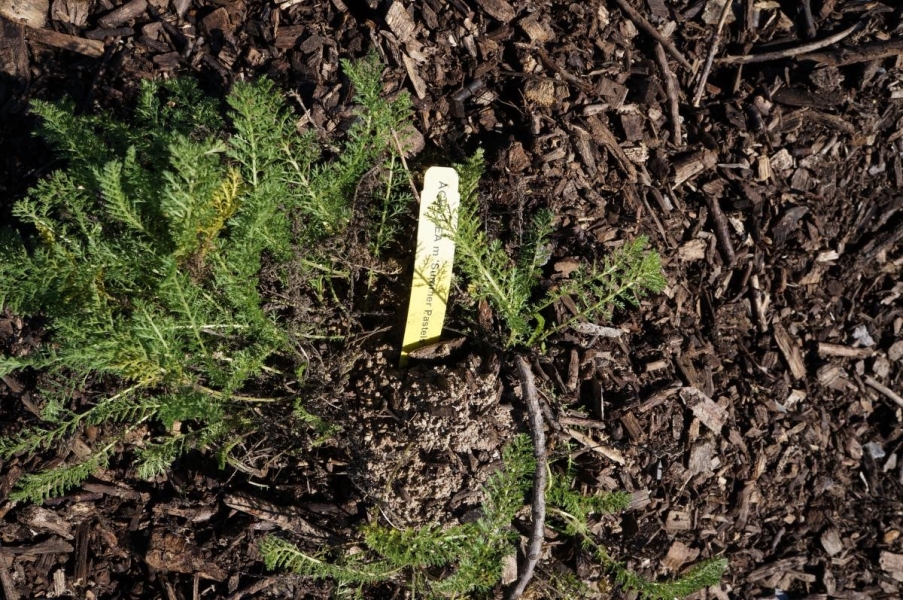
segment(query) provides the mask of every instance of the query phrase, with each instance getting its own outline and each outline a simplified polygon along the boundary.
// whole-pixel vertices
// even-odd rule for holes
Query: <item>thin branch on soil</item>
[[[681,66],[688,70],[692,70],[692,66],[688,61],[667,38],[663,35],[650,23],[625,0],[614,0],[617,5],[625,12],[636,25],[650,35],[661,44],[669,54],[678,61]]]
[[[716,63],[720,65],[739,64],[747,64],[771,61],[806,54],[834,44],[846,38],[863,27],[863,23],[860,22],[848,28],[830,36],[824,39],[799,46],[778,51],[752,55],[728,56],[717,59]]]
[[[545,495],[547,468],[547,457],[544,424],[533,373],[528,361],[523,356],[516,356],[515,361],[517,366],[524,399],[527,404],[536,463],[533,486],[532,519],[532,530],[526,554],[526,560],[517,581],[506,596],[508,600],[514,600],[520,597],[533,576],[536,565],[541,555],[542,544],[544,540],[544,528],[546,512]]]
[[[869,376],[867,376],[863,379],[865,383],[897,404],[898,406],[903,407],[903,398],[898,394]]]
[[[712,39],[711,45],[692,100],[692,105],[697,108],[700,103],[713,63],[715,55],[720,45],[722,32],[728,15],[733,3],[731,0],[727,0],[723,6],[715,32]]]
[[[736,254],[730,236],[730,225],[720,206],[718,199],[711,194],[704,194],[706,204],[708,208],[714,224],[715,233],[722,251],[724,260],[729,266],[733,266],[736,260]]]
[[[26,35],[29,41],[39,43],[43,45],[67,50],[95,58],[101,57],[104,53],[104,43],[99,40],[91,40],[62,33],[50,29],[40,28],[34,28],[26,26]]]
[[[829,356],[851,358],[857,358],[862,359],[871,357],[874,353],[871,349],[863,347],[861,348],[847,346],[825,342],[819,342],[817,346],[817,353],[821,356]]]
[[[563,79],[579,88],[585,92],[592,92],[592,86],[579,80],[578,78],[561,67],[540,47],[537,47],[536,50],[538,55],[545,66],[559,74]]]
[[[259,580],[253,584],[241,590],[240,590],[229,596],[227,600],[240,600],[246,596],[252,596],[260,592],[278,581],[278,578],[274,577],[268,577]]]
[[[682,147],[682,135],[679,108],[679,92],[676,79],[668,64],[666,55],[663,47],[661,43],[656,42],[654,46],[655,52],[656,60],[662,73],[662,77],[665,85],[665,90],[669,103],[671,127],[671,131],[674,145],[677,147]]]
[[[805,28],[805,37],[809,39],[813,38],[817,35],[817,31],[811,7],[811,0],[801,0],[802,10]]]
[[[884,41],[872,42],[849,48],[838,48],[819,53],[814,53],[800,56],[799,60],[815,61],[823,65],[840,67],[857,63],[883,59],[891,56],[903,54],[903,38],[895,38]]]

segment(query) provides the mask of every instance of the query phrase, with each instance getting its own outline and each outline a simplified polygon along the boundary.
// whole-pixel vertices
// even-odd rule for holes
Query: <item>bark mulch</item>
[[[664,256],[667,292],[615,317],[618,336],[564,334],[532,365],[556,426],[549,435],[572,443],[580,483],[588,489],[624,489],[636,493],[633,510],[602,525],[611,554],[648,576],[669,576],[701,558],[724,555],[731,563],[722,584],[696,595],[700,598],[900,598],[903,579],[903,390],[900,385],[903,354],[903,103],[903,9],[892,1],[822,0],[791,2],[695,0],[528,1],[524,0],[325,1],[161,0],[46,0],[28,25],[0,18],[0,219],[9,219],[11,201],[56,166],[46,148],[33,138],[28,100],[72,97],[79,110],[126,110],[142,79],[192,73],[217,94],[241,77],[270,76],[292,95],[299,114],[326,133],[339,130],[350,107],[338,60],[376,50],[387,64],[386,92],[411,91],[425,145],[420,164],[449,164],[482,145],[491,165],[484,184],[485,220],[503,233],[517,230],[538,207],[550,207],[560,220],[548,274],[553,281],[626,240],[645,233]],[[34,507],[1,500],[21,473],[39,464],[24,457],[3,466],[0,479],[0,582],[7,598],[328,598],[330,586],[264,571],[255,546],[264,530],[288,530],[304,541],[348,536],[374,506],[367,490],[385,487],[413,440],[421,443],[389,510],[401,521],[465,517],[503,442],[525,421],[514,369],[472,340],[414,378],[419,387],[408,395],[390,357],[399,333],[388,332],[365,345],[340,400],[356,408],[347,425],[356,439],[379,438],[383,445],[360,450],[369,461],[348,462],[348,448],[335,444],[285,463],[219,471],[203,455],[178,463],[168,477],[147,483],[114,465],[73,494]],[[33,381],[6,377],[0,388],[0,425],[6,434],[34,419]],[[563,544],[538,570],[570,569],[586,580],[598,574],[576,548]],[[40,342],[41,326],[0,318],[0,337],[7,350]],[[464,408],[433,400],[450,388],[477,398],[478,426],[456,420]],[[375,392],[397,403],[389,408],[418,422],[397,429]],[[450,440],[446,457],[433,451],[431,435]],[[392,597],[396,590],[377,589],[374,597]],[[405,496],[417,492],[417,512]]]

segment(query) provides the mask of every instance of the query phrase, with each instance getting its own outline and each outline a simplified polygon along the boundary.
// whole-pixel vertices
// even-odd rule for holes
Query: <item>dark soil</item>
[[[715,62],[696,108],[692,103],[721,11],[715,0],[628,0],[694,67],[686,69],[613,1],[567,2],[512,0],[340,1],[134,0],[121,20],[111,0],[54,0],[46,22],[31,29],[0,18],[0,219],[9,219],[11,202],[58,164],[33,133],[28,101],[71,97],[80,111],[127,111],[142,78],[194,73],[212,93],[223,93],[235,79],[267,75],[297,95],[314,127],[338,131],[347,113],[348,87],[338,62],[376,50],[387,64],[386,93],[409,90],[415,98],[416,125],[427,143],[414,165],[449,164],[482,145],[491,165],[481,193],[488,224],[511,236],[537,208],[550,207],[560,222],[547,275],[552,282],[579,261],[601,258],[608,249],[644,233],[662,254],[669,285],[665,293],[615,317],[620,339],[568,334],[557,338],[533,365],[547,396],[556,444],[571,440],[579,481],[587,489],[626,489],[640,499],[622,519],[603,523],[612,554],[648,576],[670,576],[703,557],[726,556],[731,563],[722,584],[698,598],[900,598],[903,579],[903,399],[903,285],[899,276],[903,263],[903,10],[893,1],[734,2],[716,57],[794,50],[859,24],[848,36],[817,51],[740,66]],[[513,365],[478,339],[406,374],[394,368],[401,332],[393,326],[365,339],[331,403],[349,440],[221,471],[201,454],[177,463],[168,477],[147,483],[116,463],[75,493],[35,507],[3,501],[18,476],[60,456],[16,459],[2,466],[0,483],[0,577],[6,598],[328,598],[331,586],[265,571],[255,545],[266,530],[285,530],[305,548],[353,538],[356,525],[379,513],[396,524],[467,519],[505,441],[527,426]],[[33,381],[6,377],[0,387],[0,427],[5,435],[34,420]],[[565,569],[588,581],[599,575],[585,555],[551,534],[538,576]],[[8,316],[0,321],[0,338],[7,352],[39,343],[41,326]],[[400,322],[393,298],[378,316],[386,323]],[[682,135],[676,139],[671,101],[678,102]],[[48,31],[74,36],[59,49]],[[402,597],[397,589],[374,589],[374,597]],[[533,598],[552,595],[537,582]]]

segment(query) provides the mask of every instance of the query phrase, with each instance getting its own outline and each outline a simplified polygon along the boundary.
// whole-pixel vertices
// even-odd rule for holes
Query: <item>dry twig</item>
[[[710,48],[693,97],[692,104],[695,108],[699,106],[713,63],[715,55],[720,44],[722,31],[733,3],[732,0],[726,0],[721,12],[715,32],[713,36]]]
[[[876,380],[869,376],[867,376],[863,379],[865,383],[901,407],[903,407],[903,398],[898,394],[889,388],[880,383]]]
[[[88,56],[93,57],[101,57],[104,53],[104,45],[101,41],[82,38],[62,33],[48,29],[41,29],[26,27],[26,36],[28,40],[37,43],[56,48],[64,49]]]
[[[239,590],[229,596],[227,600],[240,600],[246,596],[254,596],[263,590],[277,582],[280,579],[276,577],[269,577],[260,579],[251,585],[241,590]]]
[[[862,359],[871,357],[874,353],[870,348],[861,347],[853,347],[825,342],[819,342],[817,346],[817,351],[820,356],[841,357]]]
[[[721,65],[732,64],[747,64],[764,62],[802,55],[821,49],[834,44],[842,40],[862,28],[863,23],[861,22],[828,37],[824,39],[799,46],[782,50],[753,55],[731,56],[727,56],[716,60],[717,64]]]
[[[682,134],[679,107],[679,92],[677,82],[675,77],[668,65],[667,58],[662,44],[657,42],[654,47],[655,51],[656,60],[662,73],[662,77],[665,85],[665,90],[669,103],[671,127],[671,131],[674,144],[678,147],[682,147]]]
[[[736,261],[736,254],[731,240],[730,231],[730,225],[727,218],[721,208],[718,198],[711,194],[705,193],[704,198],[714,225],[715,234],[721,248],[725,262],[732,267]]]
[[[800,56],[799,60],[813,61],[826,65],[839,67],[857,63],[883,59],[892,56],[903,54],[903,38],[894,38],[887,40],[868,43],[850,48],[838,48],[819,53],[814,53]]]
[[[675,58],[682,67],[691,70],[692,66],[689,62],[666,37],[662,34],[625,0],[615,0],[615,2],[630,18],[634,23],[660,43],[671,56]]]
[[[805,28],[805,38],[811,39],[815,37],[817,32],[811,7],[811,0],[801,0],[802,8],[802,12]]]
[[[536,463],[533,486],[532,519],[532,527],[524,565],[515,584],[507,595],[508,600],[514,600],[520,597],[533,576],[536,565],[541,555],[542,544],[544,540],[544,528],[546,512],[545,495],[547,464],[546,444],[543,419],[533,373],[528,361],[523,356],[516,356],[515,361],[517,366],[524,399],[527,404]]]

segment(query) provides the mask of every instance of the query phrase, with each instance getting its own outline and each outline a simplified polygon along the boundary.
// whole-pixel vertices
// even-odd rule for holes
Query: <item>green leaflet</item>
[[[405,95],[391,102],[381,96],[382,67],[374,56],[343,66],[357,93],[358,120],[341,143],[325,154],[315,133],[300,133],[284,98],[267,79],[237,83],[223,103],[209,98],[191,80],[143,83],[137,107],[128,123],[105,115],[75,115],[72,104],[33,103],[32,110],[40,119],[39,133],[68,161],[65,168],[50,175],[14,205],[13,212],[24,226],[21,233],[8,228],[0,231],[0,302],[19,315],[45,317],[48,343],[27,357],[0,356],[0,375],[28,368],[43,370],[55,386],[75,390],[106,389],[108,395],[95,394],[74,412],[71,401],[48,387],[43,390],[42,422],[0,440],[0,456],[7,457],[63,445],[88,424],[99,427],[98,450],[81,460],[73,459],[58,468],[24,476],[12,498],[38,502],[77,485],[105,464],[128,430],[147,422],[149,432],[137,447],[125,444],[141,477],[157,476],[189,449],[212,449],[224,465],[258,427],[259,414],[250,406],[280,398],[260,398],[260,389],[277,389],[295,373],[307,373],[307,358],[274,300],[275,282],[300,263],[325,264],[328,273],[340,273],[312,242],[334,236],[338,245],[353,213],[355,190],[363,175],[375,167],[397,174],[392,131],[407,121],[411,106]],[[390,184],[380,197],[392,207],[381,220],[375,242],[385,246],[396,227],[399,186]],[[306,411],[294,413],[298,422],[311,424],[318,441],[338,429]],[[312,297],[321,294],[321,282],[313,278],[299,283]],[[342,310],[339,301],[319,312]],[[373,211],[362,206],[367,220]]]

